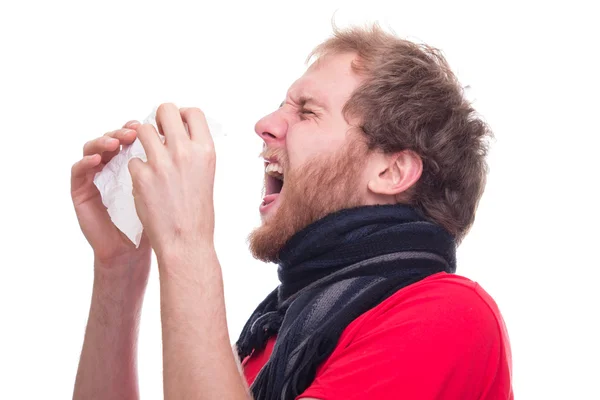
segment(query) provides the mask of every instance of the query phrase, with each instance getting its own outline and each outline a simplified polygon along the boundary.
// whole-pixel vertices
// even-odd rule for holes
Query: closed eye
[[[316,115],[313,111],[306,109],[302,109],[300,112],[301,116],[314,115]]]

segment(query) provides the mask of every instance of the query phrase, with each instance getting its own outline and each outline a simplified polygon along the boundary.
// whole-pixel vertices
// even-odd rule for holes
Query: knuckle
[[[167,164],[167,163],[163,161],[163,162],[156,163],[153,165],[154,175],[158,178],[159,182],[164,182],[168,181],[170,168]]]
[[[141,128],[138,133],[142,135],[144,135],[153,130],[154,130],[154,126],[152,124],[148,123],[145,123],[141,125],[142,130]]]
[[[216,152],[214,146],[210,144],[199,144],[197,148],[197,153],[199,157],[209,163],[214,163],[216,160]]]
[[[192,157],[190,149],[186,148],[178,147],[175,151],[175,158],[180,162],[187,163],[191,161]]]
[[[207,161],[210,165],[214,165],[216,162],[216,157],[217,159],[216,152],[212,151],[206,157]]]
[[[216,153],[214,147],[212,146],[206,145],[203,150],[203,154],[205,157],[209,157],[213,158],[216,157]]]
[[[84,144],[83,149],[84,153],[88,151],[94,146],[95,140],[92,140],[88,141]]]
[[[207,155],[215,154],[215,148],[213,143],[212,142],[206,141],[200,145],[204,154]]]
[[[194,149],[194,152],[198,153],[203,156],[209,156],[215,153],[215,148],[213,143],[207,142],[204,142],[200,143],[193,143],[192,145]]]

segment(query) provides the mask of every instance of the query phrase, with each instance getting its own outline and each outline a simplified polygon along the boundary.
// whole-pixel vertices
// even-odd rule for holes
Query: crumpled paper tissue
[[[132,179],[128,167],[129,161],[135,157],[147,161],[146,154],[140,141],[136,139],[131,145],[123,146],[120,152],[107,163],[102,170],[95,175],[94,182],[100,193],[103,202],[113,223],[122,232],[135,244],[136,248],[140,245],[143,229],[135,208],[134,198],[132,192]],[[209,128],[213,137],[224,135],[219,124],[206,117]],[[158,131],[156,123],[156,108],[142,123],[152,124]],[[159,134],[160,139],[164,144],[165,138]]]

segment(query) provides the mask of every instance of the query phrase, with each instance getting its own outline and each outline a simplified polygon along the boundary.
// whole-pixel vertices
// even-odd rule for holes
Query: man
[[[152,126],[132,122],[84,145],[84,158],[72,167],[72,196],[81,228],[94,250],[95,260],[92,303],[75,388],[74,399],[137,398],[136,345],[139,315],[149,270],[151,248],[157,255],[160,282],[165,399],[512,399],[510,346],[502,318],[493,300],[475,283],[455,274],[455,248],[471,227],[485,183],[488,128],[476,115],[443,57],[434,49],[404,41],[377,28],[335,30],[335,35],[313,51],[314,61],[303,76],[291,86],[281,107],[256,123],[256,133],[264,140],[265,196],[260,207],[263,224],[250,235],[250,249],[257,259],[279,263],[280,286],[257,307],[245,326],[232,355],[226,323],[221,272],[213,243],[214,218],[213,197],[215,150],[201,110],[164,104],[157,111],[157,124],[167,140],[163,145]],[[112,224],[91,179],[119,149],[119,145],[131,143],[138,136],[147,153],[148,162],[130,161],[136,208],[145,230],[138,250]]]

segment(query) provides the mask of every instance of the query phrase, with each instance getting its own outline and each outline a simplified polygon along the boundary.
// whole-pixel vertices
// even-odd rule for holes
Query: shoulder
[[[441,368],[456,368],[462,365],[490,365],[490,369],[504,358],[510,360],[510,348],[503,320],[496,304],[480,285],[464,277],[452,274],[440,273],[400,290],[380,304],[360,317],[347,327],[338,344],[340,348],[339,356],[352,349],[384,349],[388,357],[414,357],[427,364],[432,363]]]
[[[498,331],[501,317],[498,307],[492,298],[479,284],[459,275],[439,273],[398,291],[383,302],[354,321],[358,325],[362,325],[361,330],[365,328],[371,329],[395,327],[410,329],[426,329],[430,331],[433,326],[435,331],[444,330],[445,332],[458,331],[464,332],[467,328],[476,328],[484,333],[492,333]],[[367,320],[370,328],[366,326]]]
[[[510,351],[501,316],[493,299],[476,283],[466,278],[450,274],[437,274],[398,291],[380,304],[362,315],[346,328],[330,358],[318,370],[313,387],[305,393],[305,397],[340,399],[353,399],[352,393],[364,393],[367,388],[372,398],[390,399],[390,393],[401,394],[405,397],[426,399],[443,398],[510,398]]]

